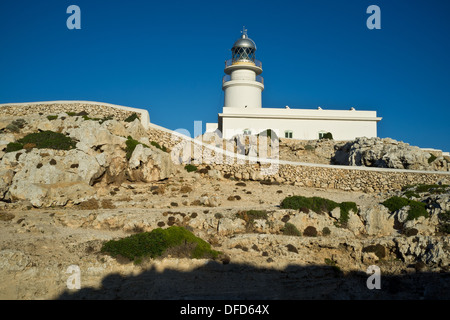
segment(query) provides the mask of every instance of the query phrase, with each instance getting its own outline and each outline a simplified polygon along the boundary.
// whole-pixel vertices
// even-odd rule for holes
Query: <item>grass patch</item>
[[[28,135],[21,139],[16,142],[9,143],[6,148],[6,152],[11,152],[16,151],[21,149],[25,146],[30,146],[34,145],[35,148],[42,149],[69,150],[75,148],[77,142],[63,134],[51,131],[41,131],[43,132],[33,133]]]
[[[186,164],[188,165],[185,165],[184,169],[188,172],[193,172],[197,171],[198,167],[197,169],[197,166],[190,164]]]
[[[101,251],[115,257],[122,256],[132,261],[136,264],[140,264],[144,258],[155,258],[163,255],[166,250],[185,245],[185,248],[189,250],[188,256],[195,259],[208,258],[218,258],[219,252],[211,249],[211,245],[202,239],[197,237],[185,228],[177,226],[172,226],[166,229],[158,228],[148,232],[138,233],[122,239],[109,241],[103,244]]]

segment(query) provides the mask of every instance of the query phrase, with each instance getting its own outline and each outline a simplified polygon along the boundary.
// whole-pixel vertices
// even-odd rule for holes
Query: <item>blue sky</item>
[[[230,48],[239,36],[243,25],[247,27],[249,36],[257,43],[256,57],[263,62],[265,88],[263,95],[263,107],[316,108],[374,110],[384,119],[378,124],[378,135],[403,141],[418,146],[450,150],[449,128],[450,110],[450,1],[434,0],[377,0],[217,1],[184,0],[180,1],[96,0],[45,0],[41,1],[1,0],[0,5],[0,103],[57,100],[90,100],[148,109],[152,122],[171,129],[184,128],[193,133],[194,121],[215,122],[223,104],[221,85],[225,60],[231,57]],[[66,27],[67,7],[74,4],[81,8],[81,30],[70,30]],[[374,4],[381,8],[381,30],[370,30],[366,27],[367,7]]]

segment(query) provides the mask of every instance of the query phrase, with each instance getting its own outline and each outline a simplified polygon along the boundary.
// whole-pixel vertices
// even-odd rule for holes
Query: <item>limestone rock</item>
[[[391,235],[395,232],[394,225],[394,218],[390,214],[389,210],[384,206],[380,204],[375,205],[370,207],[362,208],[361,209],[359,214],[361,218],[365,225],[367,235],[371,235],[384,236]]]
[[[95,180],[103,174],[104,170],[98,163],[94,157],[90,156],[79,150],[64,151],[47,149],[34,149],[27,153],[22,153],[19,151],[6,154],[2,160],[0,166],[8,170],[13,170],[15,174],[12,180],[8,191],[4,197],[10,200],[29,200],[33,205],[38,207],[42,206],[63,205],[71,200],[77,203],[91,197],[95,192],[91,186]],[[16,165],[11,166],[16,158]]]
[[[339,148],[332,159],[335,164],[355,166],[377,167],[386,168],[406,169],[417,170],[430,170],[449,171],[448,165],[443,157],[438,157],[430,163],[429,162],[431,155],[429,152],[414,146],[388,138],[383,139],[379,138],[370,138],[362,137],[349,142]]]
[[[175,172],[175,168],[169,154],[156,148],[145,148],[142,144],[138,144],[135,149],[128,163],[127,173],[131,181],[137,181],[148,182],[162,180],[170,177]]]

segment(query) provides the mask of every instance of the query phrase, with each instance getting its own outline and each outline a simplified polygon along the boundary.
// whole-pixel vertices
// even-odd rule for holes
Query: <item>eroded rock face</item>
[[[448,171],[448,164],[442,156],[437,157],[433,160],[432,156],[429,152],[408,144],[388,138],[383,139],[377,138],[367,138],[363,137],[347,143],[336,151],[333,161],[335,164],[344,165],[374,167],[419,170],[429,170]]]
[[[175,169],[169,154],[153,147],[147,148],[140,144],[136,146],[136,147],[129,161],[128,160],[127,174],[131,181],[136,181],[149,182],[161,180],[168,178],[174,173]]]
[[[47,149],[34,149],[29,152],[23,152],[19,151],[8,153],[4,156],[0,164],[8,173],[15,172],[5,196],[6,200],[26,200],[30,201],[32,205],[38,207],[42,206],[61,205],[65,205],[70,199],[75,203],[83,201],[92,196],[96,191],[91,187],[95,180],[101,176],[105,169],[99,165],[95,158],[86,154],[79,150],[62,151]]]
[[[13,117],[5,118],[0,123],[5,132],[0,134],[0,147],[3,151],[8,143],[16,141],[28,134],[46,130],[62,133],[76,141],[76,148],[71,150],[37,149],[34,145],[30,148],[8,153],[1,151],[0,158],[0,200],[15,202],[24,201],[36,207],[58,205],[77,204],[96,196],[96,191],[93,185],[99,182],[119,185],[126,180],[148,182],[166,179],[175,171],[169,154],[153,147],[146,148],[139,144],[128,162],[126,158],[126,147],[127,136],[131,136],[145,143],[150,144],[146,131],[138,120],[131,123],[127,123],[114,120],[101,121],[94,119],[89,120],[80,116],[70,116],[65,113],[60,113],[51,120],[45,115],[32,114],[21,119],[20,126],[11,131],[6,127],[15,121]]]

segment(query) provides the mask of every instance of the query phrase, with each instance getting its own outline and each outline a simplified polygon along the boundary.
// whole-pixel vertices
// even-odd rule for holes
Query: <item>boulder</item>
[[[0,164],[3,170],[10,170],[15,172],[8,190],[5,195],[5,199],[12,200],[26,200],[30,201],[32,205],[38,207],[56,205],[63,205],[70,201],[78,203],[92,197],[95,193],[94,189],[91,187],[95,180],[103,174],[104,170],[98,163],[96,159],[79,150],[75,150],[66,151],[47,149],[34,149],[24,154],[20,151],[8,153],[5,155]]]
[[[414,146],[388,138],[383,139],[377,138],[370,138],[362,137],[349,142],[337,149],[332,160],[334,164],[344,165],[389,168],[419,170],[430,170],[449,171],[448,165],[443,157],[438,157],[433,161],[429,162],[431,155],[428,151],[420,149],[419,147]]]
[[[163,180],[170,177],[176,171],[171,159],[170,154],[153,147],[146,148],[142,144],[138,144],[133,152],[131,157],[128,162],[127,174],[131,181],[138,181],[147,182]]]

